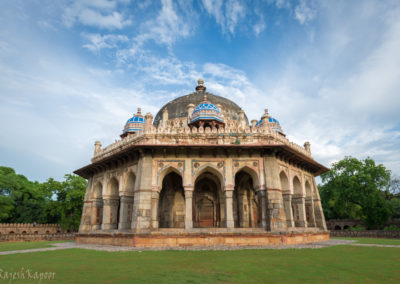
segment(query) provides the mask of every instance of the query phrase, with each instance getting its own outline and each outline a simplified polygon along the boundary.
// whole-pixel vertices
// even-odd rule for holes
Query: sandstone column
[[[276,157],[274,153],[264,156],[264,171],[266,184],[267,198],[267,206],[268,210],[267,219],[267,230],[274,231],[286,231],[287,229],[286,215],[283,206],[283,199],[281,186],[280,182],[279,171],[279,165]]]
[[[138,172],[137,177],[135,183],[135,189],[133,217],[131,228],[136,232],[148,232],[151,227],[151,219],[152,197],[152,160],[151,153],[146,151],[141,151],[138,166]]]
[[[319,192],[314,179],[313,182],[314,191],[313,192],[313,196],[314,213],[316,225],[319,229],[324,230],[326,231],[327,229],[326,223],[322,207],[320,197]]]
[[[193,187],[185,187],[185,229],[192,229],[193,227],[193,211],[192,207],[193,203]]]
[[[79,230],[79,232],[87,232],[91,230],[91,214],[92,202],[90,199],[92,184],[92,180],[91,177],[88,181],[84,199],[84,204],[83,204],[81,220]]]
[[[158,229],[159,227],[158,213],[159,199],[159,192],[157,191],[152,191],[151,198],[151,228],[154,229]]]
[[[267,224],[266,213],[266,207],[267,209],[266,202],[266,189],[260,187],[256,192],[258,196],[260,210],[261,212],[261,223],[260,223],[262,228],[266,228]]]
[[[133,204],[134,200],[133,196],[122,195],[120,199],[120,207],[119,220],[118,229],[121,230],[126,230],[130,229],[131,225]]]
[[[289,228],[293,228],[294,226],[294,219],[292,209],[292,195],[289,193],[285,194],[283,194],[283,199],[285,212],[286,216],[287,226]]]
[[[309,217],[307,220],[307,227],[316,227],[315,217],[314,210],[313,200],[312,197],[306,197],[305,200],[306,213],[308,212]]]
[[[233,186],[229,186],[227,185],[224,192],[225,194],[225,216],[226,228],[234,228],[233,208],[233,191],[234,187]]]

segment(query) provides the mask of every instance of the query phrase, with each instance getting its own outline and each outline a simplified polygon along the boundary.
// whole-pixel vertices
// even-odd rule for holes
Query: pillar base
[[[102,226],[102,230],[113,230],[117,229],[117,224],[103,224]]]

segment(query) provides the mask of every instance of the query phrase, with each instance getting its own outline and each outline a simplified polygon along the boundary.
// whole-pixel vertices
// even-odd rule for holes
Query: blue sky
[[[400,173],[400,1],[327,1],[309,0],[211,1],[168,1],[90,0],[60,1],[8,0],[0,2],[0,164],[14,168],[31,179],[43,181],[50,177],[60,179],[63,175],[89,163],[94,147],[94,140],[100,140],[105,146],[118,139],[125,122],[138,107],[155,115],[159,108],[173,98],[192,92],[198,78],[202,76],[209,91],[233,100],[243,108],[250,119],[259,118],[266,107],[278,119],[289,139],[301,145],[309,140],[314,158],[327,166],[347,155],[363,158],[368,156],[385,165],[396,174]]]

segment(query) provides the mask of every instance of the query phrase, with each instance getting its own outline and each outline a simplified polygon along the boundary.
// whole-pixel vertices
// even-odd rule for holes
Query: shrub
[[[346,230],[349,231],[363,231],[367,229],[365,227],[360,225],[355,225],[357,226],[347,228]]]
[[[388,226],[383,229],[385,231],[400,231],[400,228],[394,225],[390,225],[392,226]]]

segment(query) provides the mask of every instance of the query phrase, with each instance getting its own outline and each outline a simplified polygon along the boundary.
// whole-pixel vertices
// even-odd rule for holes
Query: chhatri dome
[[[224,125],[223,116],[219,108],[213,104],[209,101],[205,92],[206,88],[202,79],[198,79],[198,86],[196,87],[196,91],[203,93],[203,101],[195,107],[193,111],[190,116],[190,125],[196,125],[205,127],[208,126],[212,127],[216,126],[221,127]],[[190,115],[190,110],[188,110],[188,111]]]
[[[130,133],[135,133],[140,131],[143,130],[145,122],[145,119],[141,113],[141,108],[137,108],[137,113],[132,116],[126,123],[121,136],[122,138],[127,136]]]
[[[87,243],[142,247],[221,246],[251,246],[293,244],[320,241],[329,239],[319,194],[315,177],[329,170],[313,159],[309,141],[302,146],[288,140],[282,130],[279,121],[265,110],[260,119],[252,119],[250,125],[244,111],[233,101],[206,91],[203,80],[199,79],[194,92],[166,103],[153,119],[152,113],[141,114],[140,108],[126,123],[120,139],[103,148],[100,141],[95,141],[95,148],[91,163],[73,172],[88,180],[79,232],[74,240],[78,243]]]

